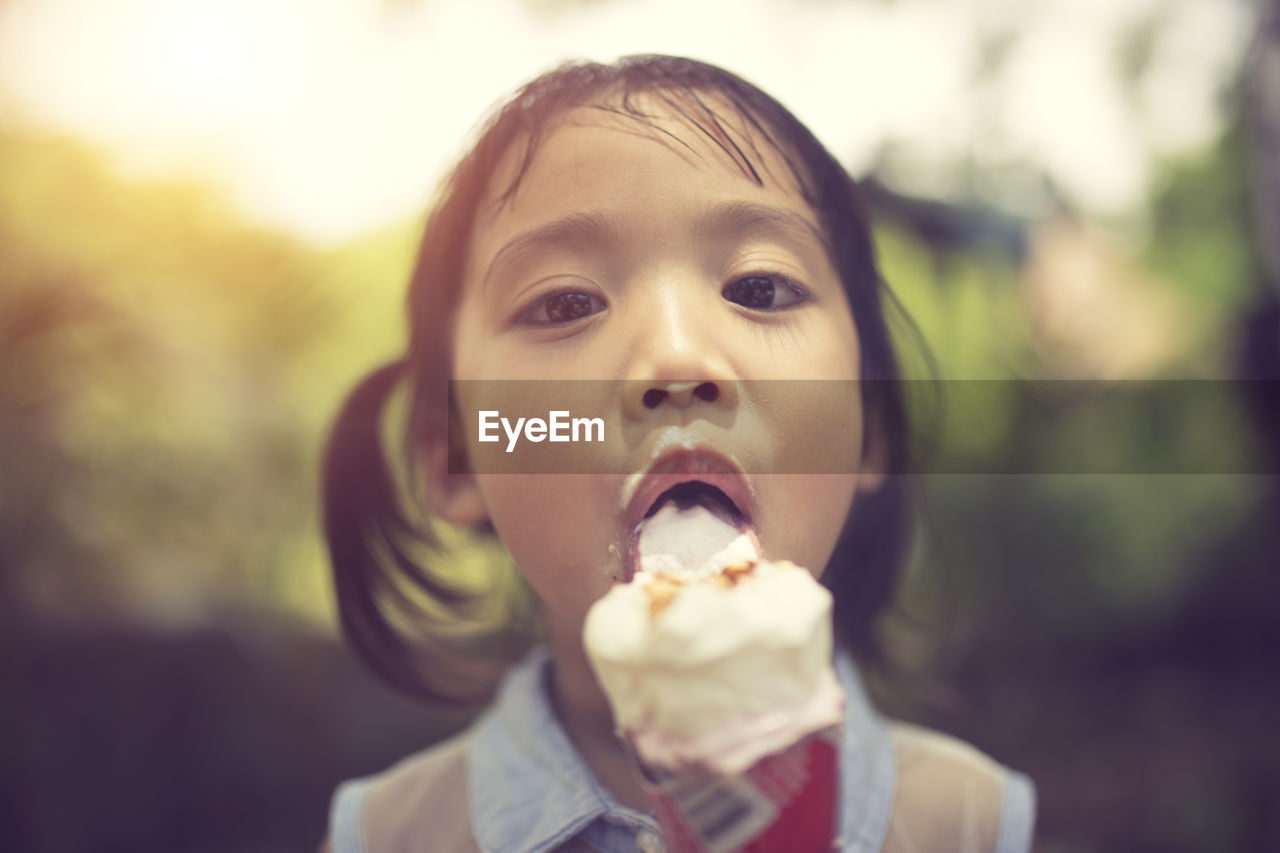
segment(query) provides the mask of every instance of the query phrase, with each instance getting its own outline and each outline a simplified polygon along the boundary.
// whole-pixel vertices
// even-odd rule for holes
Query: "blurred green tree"
[[[389,354],[399,336],[398,295],[407,272],[412,229],[377,234],[337,252],[319,252],[280,234],[246,226],[208,190],[194,184],[119,181],[94,152],[76,143],[7,132],[0,136],[0,458],[4,460],[0,511],[0,582],[10,610],[81,616],[133,615],[163,620],[197,618],[221,606],[253,600],[288,605],[324,618],[328,592],[315,527],[316,465],[324,424],[360,365]]]

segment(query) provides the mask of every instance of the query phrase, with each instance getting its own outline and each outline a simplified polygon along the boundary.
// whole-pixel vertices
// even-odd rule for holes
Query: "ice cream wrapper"
[[[841,727],[837,725],[809,735],[787,748],[764,756],[740,775],[726,776],[698,770],[670,770],[641,764],[642,778],[669,853],[767,853],[827,853],[835,848],[839,819]]]

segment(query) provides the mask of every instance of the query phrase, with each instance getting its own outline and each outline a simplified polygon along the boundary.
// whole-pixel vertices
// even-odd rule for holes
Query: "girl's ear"
[[[473,526],[489,520],[489,514],[476,476],[471,472],[461,425],[454,421],[450,412],[446,419],[433,417],[418,432],[417,449],[422,459],[427,481],[427,502],[432,513],[448,523],[460,526]]]

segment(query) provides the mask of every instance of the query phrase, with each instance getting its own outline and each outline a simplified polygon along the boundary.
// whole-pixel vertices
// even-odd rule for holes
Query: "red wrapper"
[[[670,853],[826,853],[831,850],[838,831],[839,766],[841,730],[838,725],[806,737],[784,750],[765,756],[740,776],[729,777],[642,767],[655,814]]]

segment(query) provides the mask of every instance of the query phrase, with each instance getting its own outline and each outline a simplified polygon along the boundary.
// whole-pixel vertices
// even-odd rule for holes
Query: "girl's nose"
[[[629,380],[624,383],[623,411],[626,417],[635,420],[643,420],[646,416],[666,409],[688,410],[700,406],[707,406],[717,409],[732,409],[736,406],[740,391],[737,380],[724,376],[699,380]]]
[[[680,407],[688,406],[695,398],[707,402],[717,402],[721,394],[719,383],[711,380],[695,381],[686,381],[663,382],[652,383],[643,393],[642,402],[645,407],[651,409],[666,403]]]
[[[737,404],[738,389],[725,338],[727,317],[716,311],[722,307],[695,288],[670,289],[663,298],[654,299],[644,311],[637,315],[633,330],[632,362],[627,372],[624,407],[630,417],[639,417],[663,407],[687,408],[691,406],[710,404],[718,407],[733,407]]]

